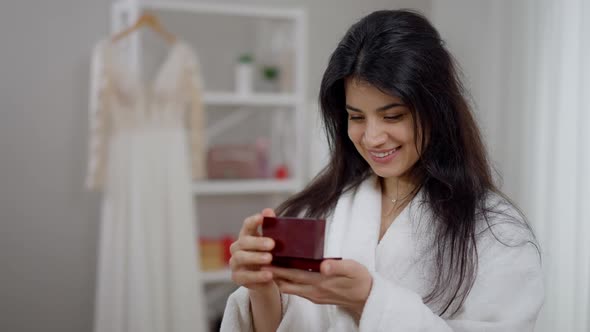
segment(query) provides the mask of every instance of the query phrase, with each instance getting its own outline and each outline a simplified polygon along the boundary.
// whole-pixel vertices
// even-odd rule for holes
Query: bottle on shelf
[[[253,79],[254,73],[253,56],[248,53],[244,53],[238,58],[238,62],[235,69],[235,85],[236,93],[240,95],[250,95],[253,91]]]

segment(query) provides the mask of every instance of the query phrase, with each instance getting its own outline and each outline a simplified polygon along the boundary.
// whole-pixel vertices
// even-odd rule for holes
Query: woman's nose
[[[384,127],[380,124],[373,121],[368,121],[366,129],[364,133],[364,137],[365,145],[369,147],[376,147],[385,143],[387,139],[387,134]]]

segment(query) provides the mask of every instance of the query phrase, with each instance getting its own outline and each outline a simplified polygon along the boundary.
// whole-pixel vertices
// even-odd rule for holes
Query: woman
[[[275,213],[269,209],[245,220],[239,238],[232,246],[232,279],[241,286],[228,300],[222,330],[293,331],[532,331],[543,300],[544,293],[539,252],[533,235],[520,213],[494,185],[485,150],[451,57],[438,33],[423,16],[409,11],[378,11],[367,16],[351,27],[332,55],[322,81],[320,95],[321,109],[331,149],[330,163],[305,189],[278,207],[278,215],[327,218],[325,256],[345,258],[323,262],[318,273],[269,266],[273,241],[256,233],[264,215],[271,216]]]

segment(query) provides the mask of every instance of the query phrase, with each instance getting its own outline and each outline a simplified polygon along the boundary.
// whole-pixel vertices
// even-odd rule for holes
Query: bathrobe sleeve
[[[389,331],[393,329],[401,331],[456,331],[517,332],[533,331],[536,320],[544,299],[544,289],[539,254],[535,245],[528,243],[517,246],[507,246],[495,240],[489,240],[481,246],[477,277],[472,289],[458,313],[447,321],[431,311],[423,302],[421,296],[410,290],[400,287],[393,282],[385,279],[377,273],[373,273],[373,285],[360,320],[359,327],[360,331]]]
[[[316,305],[309,301],[299,297],[286,294],[282,294],[282,320],[276,332],[299,331],[327,331],[329,328],[326,314],[325,307]],[[240,287],[230,296],[227,302],[220,331],[223,332],[234,332],[238,331],[243,332],[250,332],[254,331],[250,307],[248,288]]]

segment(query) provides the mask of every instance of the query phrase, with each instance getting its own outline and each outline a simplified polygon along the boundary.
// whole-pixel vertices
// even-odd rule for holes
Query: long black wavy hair
[[[338,199],[344,192],[357,188],[359,184],[373,174],[368,164],[358,152],[348,137],[345,86],[346,78],[354,78],[367,83],[390,95],[399,97],[408,105],[415,120],[415,132],[427,133],[416,145],[421,147],[420,158],[411,171],[421,179],[419,187],[424,193],[425,201],[435,216],[434,240],[436,276],[432,291],[424,298],[424,302],[441,301],[440,314],[454,315],[465,300],[473,285],[477,271],[476,219],[490,209],[485,203],[490,192],[501,194],[494,184],[491,169],[478,127],[473,116],[454,61],[436,29],[420,13],[404,10],[385,10],[374,12],[363,18],[349,29],[331,56],[322,80],[319,98],[323,120],[330,148],[330,162],[303,191],[290,198],[276,210],[279,215],[303,215],[307,217],[324,218],[332,212]]]

